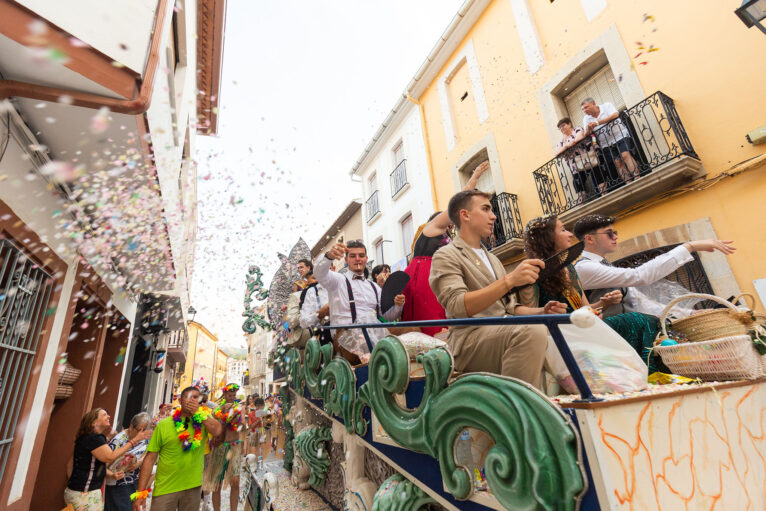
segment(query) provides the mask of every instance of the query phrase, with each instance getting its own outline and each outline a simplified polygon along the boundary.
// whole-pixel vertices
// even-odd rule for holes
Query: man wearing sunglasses
[[[621,292],[623,298],[622,302],[609,307],[603,311],[603,316],[608,317],[627,312],[636,310],[635,296],[630,291],[630,286],[642,286],[652,284],[662,279],[693,259],[691,253],[702,251],[712,252],[717,250],[727,255],[732,254],[736,249],[731,242],[711,239],[686,242],[663,254],[635,268],[620,268],[612,266],[605,257],[617,249],[618,233],[614,226],[615,218],[601,215],[588,215],[575,222],[574,233],[577,238],[584,242],[585,247],[581,258],[574,266],[591,303],[610,293]]]

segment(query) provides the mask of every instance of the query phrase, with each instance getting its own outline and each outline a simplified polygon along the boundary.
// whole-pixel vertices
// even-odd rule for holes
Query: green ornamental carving
[[[400,474],[396,473],[384,481],[374,496],[372,508],[372,511],[421,511],[426,509],[427,504],[435,502],[435,500],[429,496],[420,488]]]
[[[263,288],[262,273],[258,266],[251,265],[246,276],[246,285],[247,285],[244,304],[245,308],[243,316],[247,318],[242,326],[243,330],[249,334],[255,333],[257,325],[266,330],[272,329],[270,323],[262,316],[258,314],[256,309],[253,305],[253,296],[255,293],[255,300],[262,301],[268,297],[268,290]]]
[[[292,423],[288,417],[292,406],[291,397],[288,387],[284,386],[280,388],[279,394],[282,407],[283,417],[283,425],[285,429],[284,451],[283,466],[288,472],[292,472],[294,454],[293,445],[294,433]]]
[[[353,432],[353,410],[356,392],[356,380],[354,372],[350,365],[345,359],[339,358],[332,359],[333,351],[332,345],[321,346],[317,338],[313,338],[308,341],[305,349],[303,371],[305,381],[311,395],[315,398],[323,400],[323,407],[326,413],[342,418],[349,433]]]
[[[364,434],[367,427],[361,416],[364,406],[370,406],[386,432],[403,447],[432,456],[438,460],[446,488],[458,499],[470,498],[473,487],[473,476],[466,468],[457,466],[454,457],[454,442],[464,428],[469,427],[484,431],[496,441],[486,457],[485,472],[492,493],[506,509],[523,510],[545,509],[558,510],[574,510],[577,506],[577,499],[584,488],[584,476],[579,463],[579,444],[575,430],[566,416],[534,388],[517,380],[483,373],[468,374],[447,385],[451,370],[451,358],[444,349],[434,349],[418,357],[427,377],[424,397],[416,410],[404,410],[396,402],[393,396],[404,392],[409,382],[409,365],[407,352],[399,340],[390,336],[378,342],[373,351],[369,366],[369,379],[359,390],[354,409],[354,426],[357,434]]]
[[[331,438],[331,428],[309,427],[299,433],[295,438],[295,446],[303,462],[308,465],[310,470],[309,483],[311,486],[318,487],[322,485],[330,466],[328,447],[328,443]]]
[[[289,385],[296,391],[299,396],[303,396],[304,378],[304,372],[301,366],[301,358],[300,353],[297,348],[293,348],[287,352],[284,359],[286,367],[287,380]]]

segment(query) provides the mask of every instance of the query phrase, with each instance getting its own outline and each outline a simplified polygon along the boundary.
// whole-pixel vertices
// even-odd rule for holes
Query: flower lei
[[[181,418],[181,408],[179,407],[173,411],[172,417],[179,440],[182,444],[184,451],[197,448],[201,445],[202,437],[202,422],[207,419],[209,412],[208,408],[203,407],[193,415],[191,422],[194,430],[194,435],[191,437]]]
[[[235,406],[224,412],[220,405],[214,411],[214,416],[220,421],[224,423],[231,431],[237,431],[242,419],[240,406],[235,401]],[[225,405],[226,401],[224,400],[221,405]]]
[[[138,491],[130,495],[130,499],[131,501],[135,501],[141,499],[146,499],[151,491],[153,490],[149,489],[145,489],[145,490]]]

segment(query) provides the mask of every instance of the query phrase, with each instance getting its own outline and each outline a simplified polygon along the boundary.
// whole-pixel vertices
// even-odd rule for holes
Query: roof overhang
[[[418,105],[421,96],[434,80],[481,15],[491,2],[491,0],[466,0],[460,8],[425,60],[421,65],[413,77],[389,114],[378,129],[350,171],[349,175],[354,176],[381,142],[396,128],[403,117],[402,113],[406,110],[405,106],[409,100]]]
[[[226,9],[226,0],[198,0],[197,15],[197,86],[199,93],[197,97],[198,134],[211,135],[217,134],[218,124],[218,111],[222,66]]]
[[[355,200],[350,202],[341,214],[336,219],[332,225],[322,236],[312,248],[311,253],[312,257],[316,257],[319,255],[319,251],[326,245],[327,241],[333,237],[353,216],[361,207],[361,203]]]

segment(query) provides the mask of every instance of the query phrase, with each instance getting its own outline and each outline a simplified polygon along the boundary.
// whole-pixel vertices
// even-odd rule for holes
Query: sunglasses
[[[616,230],[610,230],[612,229],[602,232],[594,232],[590,234],[595,235],[600,234],[604,235],[608,235],[611,239],[617,239],[618,235],[618,231]]]

